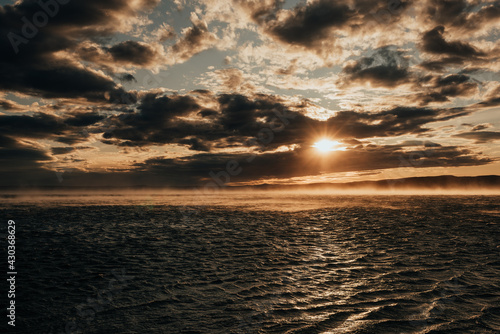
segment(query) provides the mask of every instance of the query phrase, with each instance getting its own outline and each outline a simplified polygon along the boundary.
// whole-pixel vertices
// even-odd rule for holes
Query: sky
[[[342,182],[442,175],[470,176],[499,174],[500,108],[500,1],[460,0],[318,0],[296,1],[264,0],[131,0],[51,0],[29,1],[0,1],[0,186],[17,187],[56,186],[209,186]]]

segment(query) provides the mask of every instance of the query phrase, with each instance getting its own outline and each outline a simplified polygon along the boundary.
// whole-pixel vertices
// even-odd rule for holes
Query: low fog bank
[[[68,195],[91,196],[183,196],[201,198],[229,194],[256,194],[261,193],[294,194],[357,195],[475,195],[500,195],[500,176],[494,175],[485,176],[466,177],[446,176],[422,177],[341,183],[323,183],[286,185],[262,184],[239,186],[209,182],[202,186],[194,187],[156,187],[144,186],[102,187],[70,187],[0,188],[0,198],[49,196]]]

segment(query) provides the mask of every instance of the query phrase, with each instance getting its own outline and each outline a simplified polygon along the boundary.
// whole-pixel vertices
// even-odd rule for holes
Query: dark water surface
[[[264,199],[252,194],[243,205],[218,203],[188,210],[157,198],[151,201],[126,203],[118,197],[98,204],[91,199],[51,200],[44,204],[10,200],[1,205],[2,218],[16,220],[17,254],[17,333],[354,333],[500,333],[500,196],[321,196],[319,208],[302,210],[301,203],[315,201],[309,197],[295,197],[297,212],[290,201],[281,210],[279,197]]]

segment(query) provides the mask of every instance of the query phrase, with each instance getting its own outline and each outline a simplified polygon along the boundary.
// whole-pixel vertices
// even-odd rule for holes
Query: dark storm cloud
[[[89,136],[87,129],[88,126],[93,125],[104,118],[96,113],[85,113],[71,114],[68,118],[64,118],[42,113],[38,113],[32,116],[24,115],[0,115],[0,133],[18,138],[49,139],[64,143],[71,144],[86,141]]]
[[[472,132],[467,132],[454,135],[454,137],[462,138],[467,139],[474,140],[476,144],[483,143],[491,142],[496,140],[500,140],[500,132],[490,131],[470,131]]]
[[[477,1],[473,2],[462,0],[429,0],[427,4],[427,16],[422,17],[423,23],[427,22],[433,24],[435,28],[425,32],[419,45],[422,50],[426,53],[434,57],[421,63],[421,67],[427,70],[434,71],[445,71],[446,67],[453,67],[464,66],[472,64],[480,64],[485,65],[489,62],[497,62],[495,53],[482,51],[465,40],[457,41],[450,41],[445,38],[445,32],[450,31],[454,36],[458,35],[465,39],[471,39],[478,30],[487,31],[494,27],[500,20],[500,2],[490,3]]]
[[[84,150],[93,149],[92,147],[86,146],[70,146],[66,147],[52,147],[51,150],[52,154],[55,155],[59,155],[71,153],[78,150]]]
[[[452,74],[440,78],[437,80],[433,88],[437,90],[439,94],[443,96],[452,97],[464,97],[469,96],[476,91],[478,86],[477,82],[471,80],[469,76],[461,74]]]
[[[474,47],[468,43],[457,41],[446,41],[443,36],[443,34],[445,31],[445,27],[441,26],[438,26],[433,29],[425,33],[422,39],[422,49],[426,52],[436,54],[451,56],[464,57],[468,58],[473,57],[485,56],[485,54]]]
[[[440,103],[449,102],[451,98],[461,97],[464,98],[471,96],[478,91],[478,83],[468,76],[463,74],[452,74],[444,76],[428,76],[421,78],[417,84],[421,85],[425,83],[427,92],[415,94],[412,99],[416,102],[419,102],[420,105],[424,106],[430,103]]]
[[[450,101],[448,97],[438,92],[429,92],[425,93],[420,93],[416,94],[412,97],[411,98],[412,101],[417,103],[421,106],[426,106],[431,103],[445,103]]]
[[[469,7],[466,0],[429,0],[427,4],[427,12],[430,18],[431,18],[436,22],[443,24],[463,24],[465,19],[464,15]]]
[[[161,55],[154,47],[142,42],[132,41],[125,41],[108,47],[100,47],[96,45],[85,45],[79,46],[77,52],[81,59],[87,61],[99,64],[105,69],[112,73],[117,66],[126,65],[124,66],[150,67],[159,64],[163,59]],[[135,77],[130,74],[117,75],[123,81],[135,81]]]
[[[341,111],[326,121],[317,120],[303,115],[307,110],[307,105],[299,104],[289,105],[279,97],[260,94],[249,96],[238,94],[224,94],[212,97],[211,103],[219,106],[215,109],[206,109],[195,97],[187,95],[161,95],[152,93],[143,96],[136,107],[137,112],[127,112],[106,118],[96,112],[71,114],[61,117],[40,113],[33,115],[0,116],[0,129],[3,133],[19,137],[50,139],[69,144],[74,144],[88,140],[89,132],[96,133],[104,131],[103,136],[106,143],[122,146],[144,146],[170,144],[186,145],[189,149],[197,151],[208,151],[212,148],[239,147],[253,147],[263,151],[270,151],[284,145],[309,145],[319,133],[339,139],[358,139],[374,137],[386,137],[410,134],[421,134],[429,131],[424,125],[434,122],[446,120],[466,115],[471,112],[460,108],[438,109],[398,107],[374,113],[367,113],[356,111]],[[439,82],[457,86],[462,79],[445,77]]]
[[[18,47],[21,52],[25,47],[31,50],[36,49],[29,44],[52,41],[47,46],[53,46],[45,52],[51,52],[63,46],[72,45],[76,42],[75,38],[87,38],[108,36],[118,30],[123,28],[126,19],[137,15],[139,11],[154,7],[159,2],[146,0],[133,3],[123,0],[87,0],[55,1],[24,0],[13,5],[5,5],[0,12],[2,19],[2,28],[7,33],[12,32],[30,40],[29,43],[23,43]],[[33,38],[24,33],[30,30],[24,27],[27,21],[34,26]],[[7,54],[12,56],[12,52]]]
[[[488,2],[469,2],[465,0],[429,0],[426,5],[428,18],[441,25],[463,29],[470,32],[483,28],[500,19],[500,4],[498,1]]]
[[[284,145],[308,145],[320,134],[339,139],[345,139],[398,136],[409,134],[421,134],[429,131],[424,125],[434,122],[447,120],[467,115],[471,112],[461,108],[438,109],[398,107],[374,113],[368,113],[357,111],[340,111],[326,121],[316,120],[305,115],[308,105],[300,103],[291,105],[277,96],[258,94],[247,96],[239,94],[224,94],[212,97],[211,104],[217,104],[218,108],[206,110],[194,97],[177,95],[165,96],[150,93],[140,102],[135,113],[125,113],[111,117],[108,121],[108,129],[104,135],[108,143],[124,146],[145,146],[172,143],[187,145],[191,150],[206,151],[213,147],[221,148],[230,147],[253,147],[263,151],[270,151]]]
[[[209,147],[207,143],[202,142],[200,139],[196,138],[190,138],[186,139],[183,139],[177,142],[180,144],[190,145],[189,146],[190,151],[191,150],[198,151],[203,151],[207,152],[210,151],[210,145]]]
[[[324,173],[377,170],[389,168],[408,167],[408,163],[415,168],[438,167],[475,166],[491,163],[492,160],[469,150],[454,146],[444,147],[437,146],[413,145],[409,150],[399,145],[380,146],[374,145],[366,145],[352,150],[335,152],[330,158],[320,159],[311,159],[305,150],[285,152],[266,153],[258,155],[244,154],[210,154],[204,153],[175,159],[156,157],[137,164],[130,171],[100,173],[94,172],[86,173],[76,170],[64,175],[64,184],[59,184],[54,172],[44,170],[38,167],[37,162],[50,158],[42,154],[30,156],[35,163],[28,174],[8,170],[2,174],[9,176],[1,181],[3,186],[29,186],[52,185],[73,186],[142,186],[205,186],[210,184],[209,190],[223,186],[226,182],[263,181],[269,178],[281,178],[317,175]]]
[[[0,129],[3,134],[31,138],[44,138],[49,137],[54,134],[61,133],[66,129],[66,125],[57,117],[52,115],[41,113],[39,113],[33,116],[23,115],[8,115],[10,116],[2,115],[0,117]]]
[[[27,169],[42,167],[42,163],[53,159],[48,154],[40,149],[20,143],[19,141],[3,134],[0,137],[0,171],[8,171],[14,169],[20,171],[24,171]]]
[[[311,46],[316,42],[324,39],[328,37],[329,29],[333,27],[339,27],[345,24],[348,20],[354,16],[355,12],[348,7],[347,5],[326,0],[319,0],[306,5],[296,7],[289,16],[282,20],[277,19],[266,21],[266,30],[279,39],[289,44],[296,44],[306,46]]]
[[[207,109],[198,104],[194,98],[189,96],[162,96],[152,95],[145,98],[138,106],[139,112],[132,114],[124,114],[111,118],[110,130],[103,135],[107,139],[118,139],[120,145],[133,146],[144,146],[157,144],[174,143],[187,145],[193,150],[207,151],[212,145],[217,140],[217,147],[232,147],[237,143],[242,146],[251,138],[255,137],[263,127],[283,127],[278,118],[282,117],[287,124],[287,130],[281,132],[265,150],[270,150],[284,143],[289,144],[291,140],[301,141],[305,134],[296,135],[303,127],[317,122],[299,113],[290,111],[278,97],[258,94],[252,98],[238,94],[224,94],[213,97],[212,103],[218,104],[218,110]],[[199,118],[187,120],[178,117],[190,114]],[[289,122],[286,117],[302,119],[302,122]]]
[[[353,150],[335,152],[330,158],[314,159],[307,158],[306,150],[301,150],[288,152],[266,153],[254,156],[247,154],[199,154],[179,159],[154,158],[138,164],[139,170],[149,172],[156,175],[180,173],[183,179],[203,185],[209,182],[214,182],[221,185],[227,181],[238,182],[264,180],[268,178],[284,178],[317,175],[321,173],[328,173],[372,170],[402,167],[402,162],[410,162],[414,168],[439,167],[474,166],[490,163],[490,159],[467,150],[456,146],[442,147],[437,145],[420,147],[407,150],[398,145],[386,146],[367,145],[367,146]],[[236,166],[242,169],[228,180],[227,166],[229,160]]]
[[[326,121],[329,128],[331,128],[337,138],[353,137],[354,138],[387,137],[398,136],[408,134],[418,134],[430,131],[424,125],[434,122],[447,120],[467,115],[471,112],[460,108],[438,109],[401,107],[391,109],[375,113],[362,113],[354,111],[342,111],[338,113],[333,117]]]
[[[332,31],[354,31],[362,30],[366,26],[372,29],[379,27],[387,28],[388,24],[399,20],[399,15],[407,8],[411,1],[358,0],[352,1],[343,0],[339,1],[319,0],[302,2],[290,10],[282,10],[283,1],[241,1],[233,0],[249,13],[253,20],[263,28],[265,32],[278,40],[287,44],[305,47],[321,53],[325,51],[320,48],[324,41],[332,42],[336,37],[332,36]]]
[[[63,61],[58,64],[44,61],[36,64],[29,63],[18,66],[10,66],[4,62],[0,64],[3,70],[0,79],[0,90],[9,91],[16,91],[32,95],[48,98],[77,98],[84,97],[90,100],[105,100],[106,93],[111,93],[117,96],[126,94],[121,88],[117,87],[115,83],[110,79],[92,71],[76,67]]]
[[[444,37],[445,28],[442,26],[438,26],[423,35],[420,47],[424,52],[431,56],[431,59],[423,61],[420,65],[421,68],[431,71],[435,71],[444,72],[447,67],[451,67],[480,66],[485,66],[486,70],[488,67],[488,63],[496,62],[497,55],[493,52],[483,52],[469,43],[461,41],[447,41]],[[481,70],[479,68],[470,68],[469,72]]]
[[[148,7],[152,5],[151,0],[132,5],[126,1],[108,0],[70,1],[60,5],[57,1],[34,1],[26,0],[12,5],[7,5],[0,8],[0,68],[2,72],[0,79],[0,90],[21,92],[27,94],[50,98],[64,97],[69,98],[86,98],[90,100],[104,100],[106,94],[118,95],[124,94],[123,90],[114,83],[112,79],[92,70],[87,69],[72,61],[56,56],[57,51],[73,51],[82,40],[108,36],[116,31],[124,19],[136,14],[141,5]]]
[[[119,79],[124,82],[137,82],[137,80],[132,74],[126,73],[127,74],[123,74],[119,75]]]
[[[106,117],[96,112],[91,112],[89,113],[80,113],[74,114],[64,120],[64,124],[65,123],[72,126],[77,126],[79,127],[92,125],[104,119]]]
[[[200,107],[192,96],[181,96],[177,95],[167,96],[161,96],[157,94],[151,93],[144,96],[137,107],[138,112],[134,113],[127,113],[111,117],[109,122],[113,125],[104,135],[104,139],[113,139],[111,138],[126,140],[121,145],[130,146],[141,146],[155,144],[173,143],[190,135],[196,133],[196,128],[192,126],[187,129],[182,129],[182,121],[177,120],[177,117],[186,115],[192,112],[200,110]],[[192,147],[202,147],[196,145]]]
[[[399,50],[393,46],[386,46],[373,51],[371,55],[363,57],[344,66],[340,77],[339,84],[347,87],[349,86],[364,85],[368,84],[373,87],[383,87],[390,88],[405,84],[411,84],[416,91],[422,91],[413,96],[412,100],[420,103],[420,105],[426,105],[432,102],[448,102],[450,97],[464,97],[469,96],[476,92],[478,83],[465,74],[456,74],[443,76],[428,74],[422,74],[410,71],[409,64],[409,58],[404,51]]]
[[[52,154],[55,155],[60,155],[70,153],[76,150],[76,148],[74,147],[52,147],[51,150]]]
[[[375,50],[371,56],[367,57],[363,57],[356,61],[345,66],[342,71],[345,76],[341,81],[345,85],[351,85],[354,83],[361,83],[359,84],[369,83],[375,87],[392,87],[411,82],[411,74],[408,69],[409,64],[404,52],[396,50],[392,47],[384,47]]]
[[[130,63],[138,65],[142,65],[150,63],[155,59],[155,51],[149,46],[147,44],[134,41],[126,41],[115,45],[109,48],[108,52],[111,54],[115,61],[120,62]]]
[[[103,136],[108,139],[113,138],[123,140],[122,145],[136,146],[171,143],[187,144],[192,149],[205,151],[211,146],[209,141],[224,139],[230,137],[237,137],[239,142],[243,142],[249,137],[255,135],[263,125],[257,122],[257,117],[270,117],[274,107],[283,109],[282,105],[274,102],[266,95],[253,101],[242,95],[222,95],[214,98],[213,102],[219,105],[220,111],[209,109],[201,107],[193,97],[176,95],[168,96],[159,96],[151,93],[138,104],[138,112],[133,114],[124,114],[110,119],[113,125],[111,130]],[[197,113],[201,119],[210,118],[211,122],[201,121],[200,119],[191,121],[179,119],[179,116],[185,116],[191,113]]]
[[[412,140],[407,140],[397,145],[393,145],[393,147],[406,147],[415,146],[434,147],[441,147],[442,145],[430,141]]]
[[[211,109],[202,109],[198,114],[202,117],[212,117],[217,115],[218,113],[218,111]]]
[[[445,71],[446,67],[451,66],[455,66],[462,65],[466,60],[465,58],[461,57],[443,57],[437,60],[430,60],[422,62],[419,66],[426,70],[431,71],[441,72]]]

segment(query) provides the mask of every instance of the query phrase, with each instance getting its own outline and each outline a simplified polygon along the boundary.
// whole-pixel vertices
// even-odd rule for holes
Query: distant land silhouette
[[[449,189],[458,190],[462,189],[467,190],[479,188],[493,190],[500,189],[500,175],[467,176],[463,176],[441,175],[443,176],[419,177],[415,177],[395,179],[388,179],[372,181],[360,181],[340,183],[318,183],[285,185],[267,184],[237,186],[227,185],[219,188],[229,190],[277,190],[284,189],[297,190],[302,189],[306,190],[315,189],[332,189],[353,190],[366,188],[378,190],[433,189]],[[202,188],[194,186],[178,187],[140,185],[126,186],[74,186],[62,184],[55,186],[9,187],[0,187],[0,191],[11,190],[84,190],[127,189],[139,190],[156,189],[188,190]]]
[[[384,190],[397,189],[451,189],[474,189],[479,188],[496,189],[500,189],[500,175],[470,176],[461,176],[443,175],[441,176],[419,177],[415,177],[395,179],[388,179],[372,181],[359,181],[343,183],[317,183],[297,185],[278,185],[264,184],[248,187],[249,188],[275,189],[282,188],[297,188],[301,189],[316,188],[328,188],[349,189],[368,188]]]

